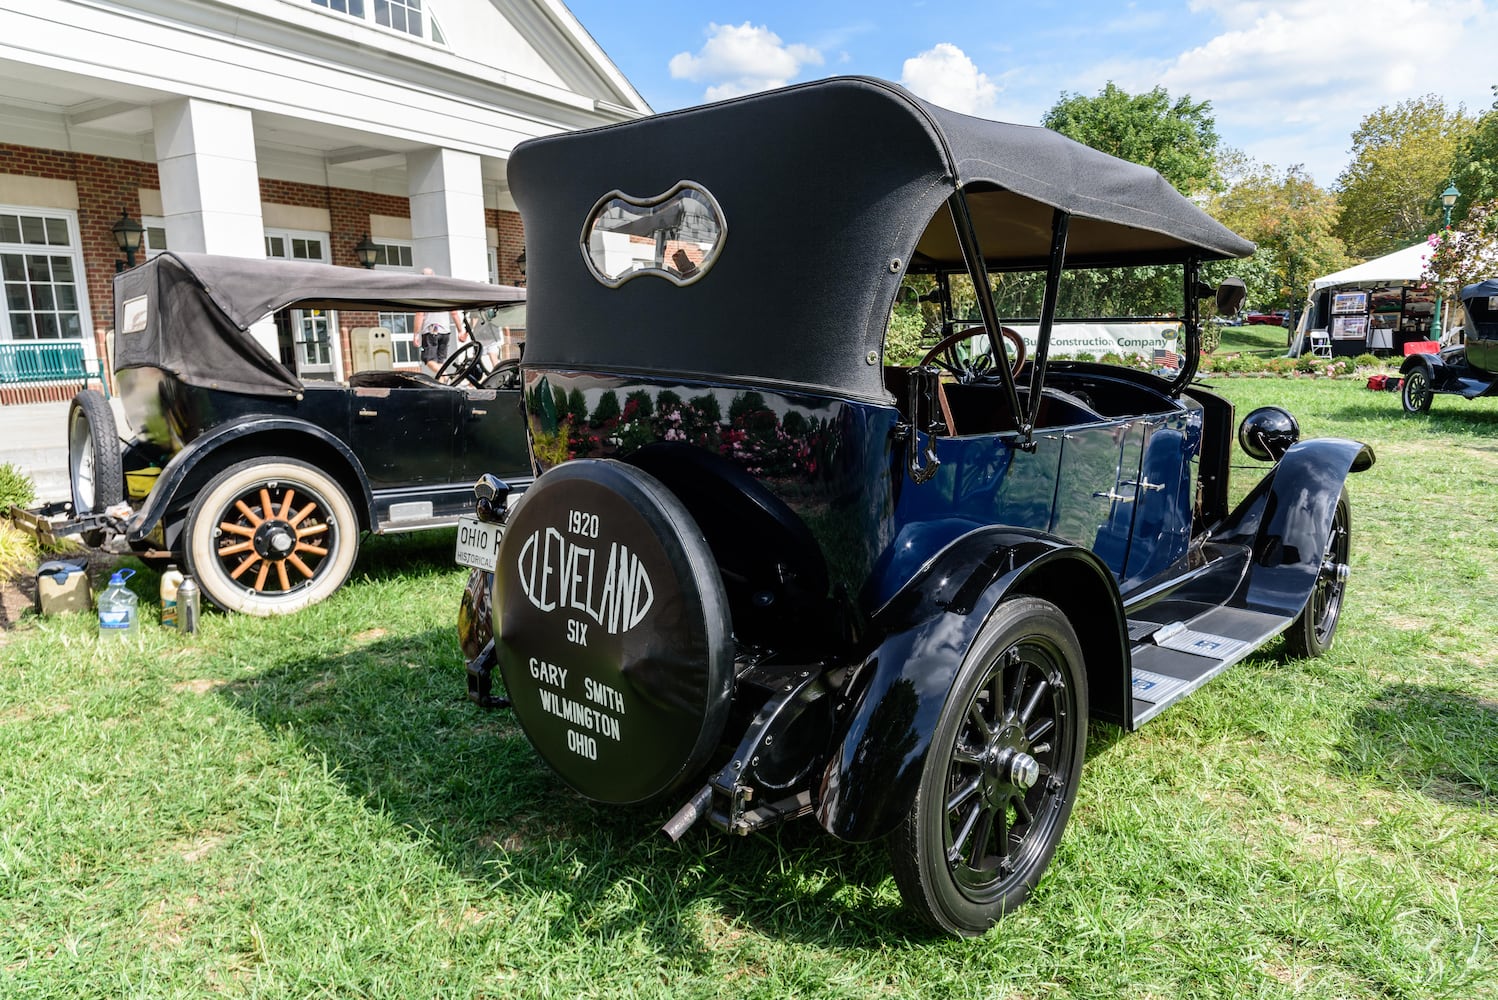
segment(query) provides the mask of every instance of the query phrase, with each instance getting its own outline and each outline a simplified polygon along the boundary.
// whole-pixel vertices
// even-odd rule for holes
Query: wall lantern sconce
[[[367,269],[372,269],[375,265],[380,248],[371,239],[367,232],[360,241],[353,248],[360,265]]]
[[[526,251],[523,249],[515,259],[515,264],[518,269],[520,276],[518,284],[524,285],[527,271]]]
[[[121,217],[110,227],[118,248],[127,256],[125,262],[116,261],[116,273],[135,266],[135,256],[141,246],[145,229],[139,222],[130,218],[127,211],[122,208]]]

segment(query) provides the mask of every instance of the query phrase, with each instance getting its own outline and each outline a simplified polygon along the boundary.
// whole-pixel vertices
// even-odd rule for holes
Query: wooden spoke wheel
[[[1070,623],[1055,604],[1024,596],[1001,603],[970,647],[939,719],[910,811],[891,839],[892,867],[906,904],[939,929],[965,935],[979,934],[1024,900],[1043,874],[1060,840],[1075,799],[1085,751],[1087,698],[1081,646]]]
[[[290,613],[327,598],[348,578],[357,552],[359,523],[345,492],[332,478],[307,463],[291,459],[253,459],[232,466],[219,473],[194,500],[187,518],[184,562],[206,597],[222,609],[262,616]]]

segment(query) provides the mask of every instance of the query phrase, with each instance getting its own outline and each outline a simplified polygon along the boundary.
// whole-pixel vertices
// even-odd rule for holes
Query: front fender
[[[198,465],[219,449],[257,434],[276,432],[284,442],[288,433],[313,438],[339,455],[353,472],[361,490],[361,496],[349,498],[356,503],[362,498],[369,523],[373,523],[374,515],[371,491],[361,464],[346,443],[324,429],[306,421],[283,417],[267,417],[224,425],[192,441],[173,457],[157,478],[144,502],[127,524],[126,535],[131,542],[141,541],[160,523],[183,485]]]
[[[1376,460],[1372,447],[1349,439],[1323,438],[1299,442],[1289,449],[1266,478],[1245,499],[1212,538],[1214,542],[1250,546],[1249,570],[1233,602],[1235,606],[1291,617],[1298,616],[1311,595],[1321,568],[1338,501],[1349,474],[1370,469]]]
[[[1121,601],[1111,572],[1092,553],[1039,533],[989,527],[972,532],[949,545],[875,615],[872,624],[886,636],[845,685],[838,712],[846,720],[823,775],[816,814],[824,829],[843,840],[868,841],[887,834],[904,818],[917,787],[937,721],[970,645],[996,606],[1008,597],[1026,593],[1053,601],[1077,624],[1084,648],[1089,688],[1099,691],[1103,716],[1122,722],[1128,705],[1127,637]]]

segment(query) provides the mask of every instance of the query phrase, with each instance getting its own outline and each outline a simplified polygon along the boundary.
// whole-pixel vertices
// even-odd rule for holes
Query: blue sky
[[[1303,163],[1321,185],[1330,187],[1347,162],[1352,133],[1363,116],[1382,106],[1432,93],[1475,114],[1490,109],[1498,76],[1498,0],[1139,0],[1131,3],[1069,2],[842,0],[726,2],[567,0],[568,6],[656,111],[666,111],[732,95],[838,74],[864,74],[901,82],[935,103],[987,117],[1033,125],[1064,91],[1093,95],[1110,79],[1132,93],[1162,85],[1173,95],[1211,101],[1222,143],[1278,168]]]

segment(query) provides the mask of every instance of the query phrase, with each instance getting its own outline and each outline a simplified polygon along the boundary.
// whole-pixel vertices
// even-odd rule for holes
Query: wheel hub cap
[[[256,529],[253,541],[255,551],[263,558],[270,560],[283,560],[294,550],[296,543],[295,528],[287,521],[271,519],[263,522]]]

